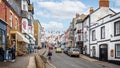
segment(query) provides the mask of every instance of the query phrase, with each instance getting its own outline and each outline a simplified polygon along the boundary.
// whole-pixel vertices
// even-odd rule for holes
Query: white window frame
[[[96,34],[94,33],[96,33],[94,29],[92,32],[92,41],[95,41],[96,39]]]
[[[85,32],[85,42],[87,42],[87,32]]]
[[[116,21],[118,22],[115,22],[114,27],[115,33],[114,31],[115,35],[116,36],[120,35],[120,21]]]
[[[23,10],[26,10],[26,6],[27,5],[23,4]]]
[[[16,18],[15,17],[16,21],[15,29],[18,29],[18,19]]]
[[[13,17],[11,12],[10,14],[10,27],[12,27],[13,21]]]
[[[120,55],[116,54],[119,52],[120,54],[120,50],[117,50],[118,46],[120,47],[120,44],[115,44],[115,56],[116,58],[120,58]]]
[[[102,27],[101,28],[101,39],[105,39],[105,26],[104,26]]]

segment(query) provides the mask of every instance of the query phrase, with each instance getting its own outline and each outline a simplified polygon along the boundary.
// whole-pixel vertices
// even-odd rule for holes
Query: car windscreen
[[[73,49],[73,51],[79,51],[79,49]]]

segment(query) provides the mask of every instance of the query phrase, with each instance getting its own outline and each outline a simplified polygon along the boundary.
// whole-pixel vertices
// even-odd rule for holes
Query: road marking
[[[50,65],[54,68],[56,68],[56,66],[51,63],[48,61],[47,61],[49,65]]]

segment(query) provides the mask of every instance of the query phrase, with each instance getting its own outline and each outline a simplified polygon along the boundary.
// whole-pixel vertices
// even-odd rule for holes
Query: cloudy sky
[[[33,1],[35,13],[34,15],[35,19],[38,19],[44,28],[45,32],[52,33],[50,32],[54,33],[59,32],[57,33],[61,32],[61,33],[65,31],[69,27],[70,23],[71,22],[73,17],[75,17],[76,12],[77,13],[81,14],[85,13],[83,14],[88,14],[89,8],[92,7],[95,9],[97,9],[99,6],[99,0],[31,0],[32,3]],[[117,12],[119,12],[120,10],[120,0],[110,0],[110,8]]]

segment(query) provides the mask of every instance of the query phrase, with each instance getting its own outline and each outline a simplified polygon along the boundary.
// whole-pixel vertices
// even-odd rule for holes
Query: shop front
[[[29,40],[28,39],[24,37],[24,35],[16,30],[12,30],[10,31],[11,37],[11,42],[14,41],[16,41],[16,55],[19,55],[19,53],[25,50],[27,44],[29,44]]]
[[[29,52],[30,53],[34,51],[35,39],[32,35],[25,33],[24,32],[24,36],[29,40],[29,44],[28,44],[27,48]]]
[[[3,21],[0,19],[0,60],[3,60],[4,54],[5,49],[6,51],[6,36],[7,31],[6,27],[7,29],[7,24]],[[2,51],[3,51],[3,52],[2,53]]]

